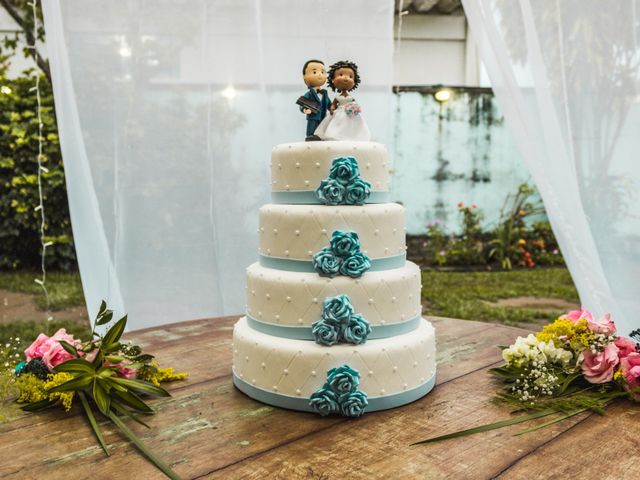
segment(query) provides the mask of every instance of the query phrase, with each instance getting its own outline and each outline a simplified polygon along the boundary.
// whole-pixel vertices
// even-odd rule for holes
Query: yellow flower
[[[160,368],[157,362],[152,362],[151,366],[156,368],[156,372],[148,368],[143,368],[138,371],[137,378],[152,383],[157,386],[159,386],[161,382],[170,382],[184,379],[189,375],[186,372],[176,373],[172,367]]]
[[[72,403],[74,392],[53,393],[48,394],[46,390],[62,384],[72,379],[72,375],[65,372],[53,374],[48,375],[47,380],[42,380],[32,374],[26,374],[22,375],[16,379],[16,385],[19,390],[19,395],[16,401],[19,403],[32,403],[48,399],[53,401],[59,400],[66,412],[70,410]]]
[[[20,376],[16,380],[16,385],[19,391],[18,397],[16,401],[19,403],[31,403],[47,399],[44,386],[44,381],[32,374],[28,373]]]
[[[75,392],[71,391],[69,392],[57,392],[48,394],[48,398],[51,400],[60,400],[64,409],[68,412],[70,410]],[[49,376],[49,379],[44,384],[45,389],[50,389],[60,385],[74,378],[72,375],[66,372],[61,372]]]
[[[541,331],[536,334],[536,338],[540,341],[547,342],[553,342],[556,347],[563,346],[568,342],[571,349],[575,352],[580,352],[589,347],[595,338],[595,334],[588,328],[587,319],[582,319],[575,323],[567,319],[560,317],[550,324],[545,326]]]
[[[518,242],[518,244],[522,245],[526,245],[526,240],[522,239],[519,239]]]

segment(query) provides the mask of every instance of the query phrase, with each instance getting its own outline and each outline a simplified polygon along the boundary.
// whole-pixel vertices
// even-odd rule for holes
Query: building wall
[[[506,195],[515,192],[520,184],[531,180],[492,93],[476,89],[455,89],[449,101],[441,105],[434,99],[432,93],[411,91],[400,92],[395,96],[396,116],[394,136],[392,198],[407,207],[407,229],[410,234],[425,233],[427,224],[438,220],[448,232],[459,231],[458,202],[477,205],[485,214],[484,227],[491,227],[498,220]]]

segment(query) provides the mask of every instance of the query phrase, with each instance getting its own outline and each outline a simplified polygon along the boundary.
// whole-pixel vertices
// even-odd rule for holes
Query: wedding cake
[[[387,151],[382,144],[359,141],[323,141],[283,144],[273,148],[271,168],[272,203],[263,206],[259,213],[259,261],[247,268],[246,313],[235,325],[233,335],[233,380],[236,387],[249,396],[265,403],[290,409],[348,416],[359,416],[366,412],[396,407],[414,401],[429,392],[435,383],[435,338],[433,326],[421,316],[421,279],[419,267],[406,260],[405,207],[389,201],[389,168]]]

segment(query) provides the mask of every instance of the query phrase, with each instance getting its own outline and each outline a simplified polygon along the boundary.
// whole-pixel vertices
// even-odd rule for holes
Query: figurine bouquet
[[[24,411],[32,412],[59,406],[68,413],[78,402],[107,457],[109,452],[96,416],[100,415],[108,419],[116,426],[164,473],[171,478],[179,478],[170,468],[143,444],[127,426],[123,420],[130,419],[148,427],[138,416],[154,414],[154,410],[144,401],[147,396],[166,397],[170,395],[159,383],[184,379],[188,374],[174,372],[173,368],[160,368],[152,355],[143,352],[138,345],[120,341],[128,320],[125,316],[113,324],[102,336],[95,331],[95,326],[105,325],[111,322],[114,313],[102,302],[94,326],[91,339],[84,342],[68,334],[65,329],[60,329],[51,337],[41,333],[25,351],[23,361],[12,342],[19,343],[19,339],[13,339],[1,350],[4,362],[4,373],[10,375],[16,401]],[[3,391],[3,397],[8,396],[6,387]]]
[[[497,402],[511,406],[514,410],[525,414],[502,421],[421,441],[416,443],[429,443],[505,427],[544,417],[553,418],[515,433],[519,435],[538,430],[590,410],[603,415],[606,405],[621,397],[640,403],[640,330],[631,331],[630,338],[616,335],[616,326],[608,313],[598,320],[587,310],[583,308],[561,316],[535,334],[517,338],[514,344],[503,348],[502,353],[505,364],[490,371],[502,381],[502,390],[496,397]]]

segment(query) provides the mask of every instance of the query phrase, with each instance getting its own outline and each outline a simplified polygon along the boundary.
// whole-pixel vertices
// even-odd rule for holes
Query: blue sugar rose
[[[320,415],[325,416],[339,411],[339,406],[337,402],[337,395],[326,386],[310,395],[309,404],[312,410]]]
[[[337,230],[333,232],[330,244],[331,245],[331,249],[336,256],[344,258],[352,256],[360,251],[360,243],[358,235],[356,232],[346,232]]]
[[[363,392],[358,390],[353,392],[343,394],[339,397],[340,413],[346,417],[360,417],[363,413],[368,404],[367,395]]]
[[[321,319],[322,320],[317,321],[312,324],[312,334],[316,342],[316,343],[327,346],[335,345],[340,340],[340,328],[338,325],[332,324]]]
[[[314,255],[312,262],[314,270],[321,276],[335,277],[340,271],[340,267],[343,259],[338,258],[333,252],[329,246]]]
[[[363,205],[369,197],[371,193],[371,187],[370,183],[365,181],[358,177],[356,180],[349,184],[346,188],[346,192],[344,195],[344,202],[348,205]]]
[[[341,157],[333,160],[329,175],[329,177],[346,186],[358,178],[360,173],[356,159],[352,157]]]
[[[343,261],[340,267],[340,274],[354,278],[358,278],[362,276],[364,272],[365,272],[371,268],[371,263],[368,257],[361,253],[356,253]]]
[[[341,395],[355,391],[359,383],[359,379],[360,377],[359,372],[351,368],[347,365],[346,365],[329,370],[327,378],[327,384],[335,394]]]
[[[326,322],[337,326],[341,324],[346,325],[354,311],[353,307],[348,296],[346,295],[339,295],[335,297],[329,297],[324,300],[322,317]]]
[[[356,344],[362,344],[366,342],[368,336],[371,332],[371,327],[367,321],[359,314],[353,314],[351,317],[347,325],[343,328],[342,333],[343,340],[349,343]]]
[[[327,205],[337,205],[343,203],[346,190],[344,186],[336,180],[330,178],[325,180],[321,181],[320,185],[315,192],[316,196],[321,203]]]

